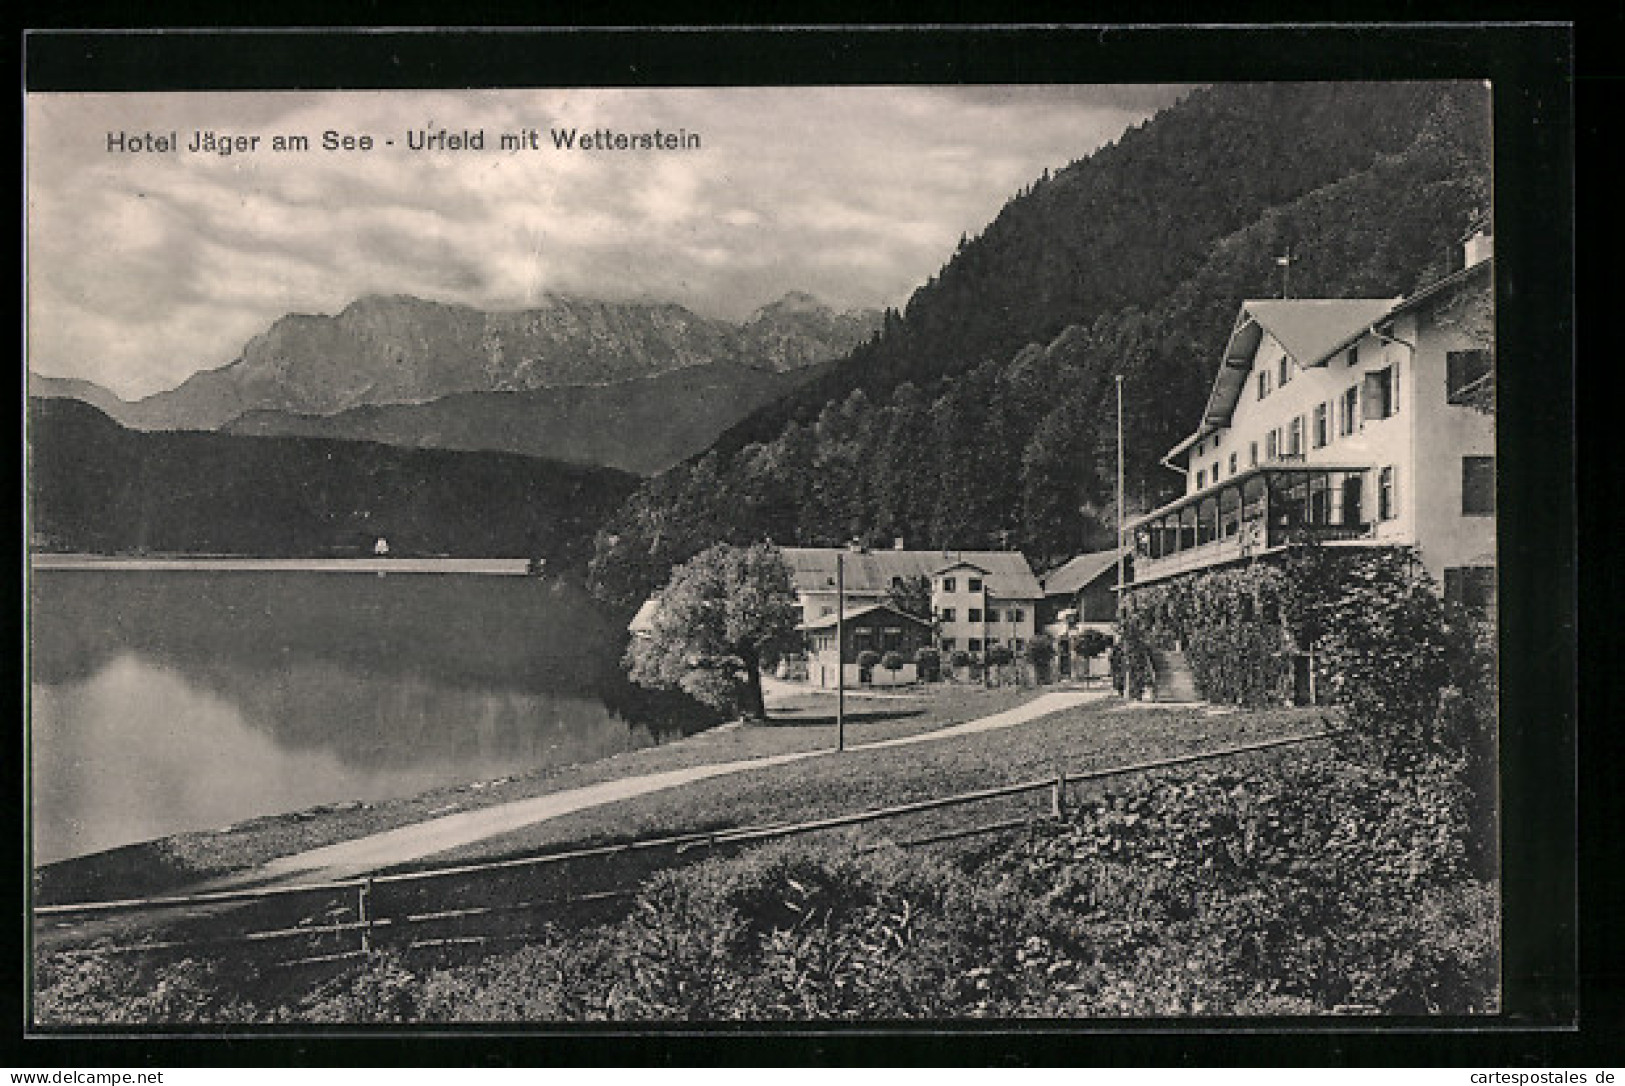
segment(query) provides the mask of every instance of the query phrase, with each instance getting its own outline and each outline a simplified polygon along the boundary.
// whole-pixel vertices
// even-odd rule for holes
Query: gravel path
[[[346,878],[421,859],[571,813],[715,777],[832,755],[831,749],[716,763],[608,781],[490,807],[441,817],[283,857],[256,868],[208,883],[208,889]],[[1086,691],[1047,692],[1015,708],[931,732],[847,747],[847,756],[867,750],[949,739],[953,737],[1011,727],[1105,697],[1105,693]]]

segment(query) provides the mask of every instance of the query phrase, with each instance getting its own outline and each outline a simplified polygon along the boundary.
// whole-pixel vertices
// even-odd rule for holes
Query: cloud
[[[679,302],[704,314],[739,319],[791,289],[808,290],[841,307],[899,305],[950,256],[961,234],[979,232],[1018,188],[1096,148],[1184,92],[1187,88],[1042,86],[609,89],[431,92],[31,95],[26,100],[29,364],[44,374],[89,377],[127,396],[147,395],[235,358],[246,340],[286,312],[336,312],[364,292],[406,293],[487,308],[522,308],[549,291],[605,298],[656,298]],[[552,130],[695,135],[698,150],[582,152],[555,149]],[[108,134],[173,135],[185,146],[200,132],[259,135],[252,153],[109,152]],[[483,152],[406,149],[441,128],[484,132]],[[372,138],[371,152],[324,150],[324,131]],[[305,152],[271,151],[276,135],[307,137]],[[539,149],[502,150],[501,136],[532,134]]]

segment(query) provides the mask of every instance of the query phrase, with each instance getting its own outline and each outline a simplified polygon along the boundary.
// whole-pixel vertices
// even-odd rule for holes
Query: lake
[[[253,817],[346,800],[377,800],[602,758],[690,732],[702,724],[689,707],[630,688],[619,670],[620,631],[586,593],[550,578],[452,573],[96,569],[34,570],[30,592],[31,792],[34,863],[39,865],[184,831],[221,827]]]

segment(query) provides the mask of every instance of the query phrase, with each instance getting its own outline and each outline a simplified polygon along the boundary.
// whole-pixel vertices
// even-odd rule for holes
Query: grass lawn
[[[893,748],[858,750],[706,780],[575,813],[434,857],[434,862],[493,858],[578,845],[825,817],[1044,778],[1099,769],[1323,730],[1324,709],[1289,709],[1208,715],[1202,710],[1117,709],[1119,701],[1113,699],[1068,710],[1006,729]],[[866,836],[908,836],[990,817],[1007,817],[1048,808],[1048,796],[1028,795],[978,806],[972,811],[913,815],[866,830]],[[1112,787],[1110,780],[1076,787],[1072,796],[1096,795]],[[986,706],[966,718],[997,711],[993,691]],[[1241,769],[1249,756],[1226,760]]]

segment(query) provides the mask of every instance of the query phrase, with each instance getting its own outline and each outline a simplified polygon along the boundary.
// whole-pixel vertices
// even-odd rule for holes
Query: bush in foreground
[[[1020,838],[983,839],[951,851],[856,851],[851,840],[789,841],[656,876],[623,920],[581,932],[550,928],[530,946],[457,968],[425,969],[392,957],[276,1004],[252,1006],[220,992],[221,975],[192,963],[174,977],[114,976],[107,966],[44,973],[41,1005],[67,1021],[410,1021],[779,1020],[929,1018],[1490,1013],[1497,1007],[1496,884],[1475,878],[1448,782],[1322,754],[1302,754],[1228,769],[1172,772],[1074,810],[1065,821],[1037,825]]]

